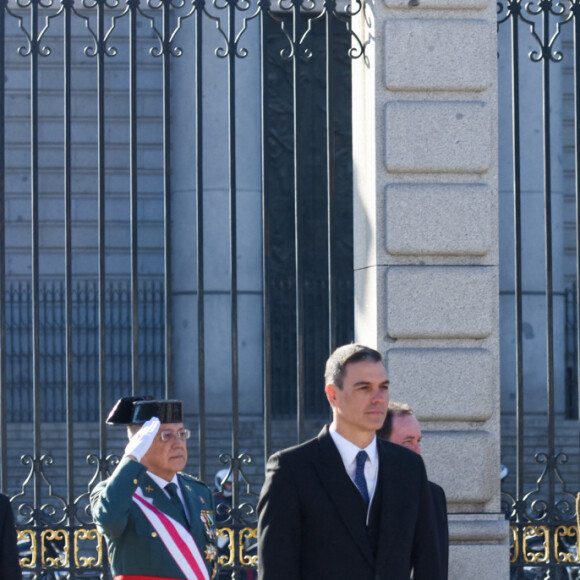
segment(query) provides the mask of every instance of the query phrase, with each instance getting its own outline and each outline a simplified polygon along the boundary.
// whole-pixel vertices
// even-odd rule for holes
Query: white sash
[[[133,500],[138,506],[151,524],[163,542],[168,551],[188,580],[211,580],[203,557],[191,533],[180,523],[162,512],[152,504],[152,500],[144,496],[141,488],[137,488],[133,496]]]

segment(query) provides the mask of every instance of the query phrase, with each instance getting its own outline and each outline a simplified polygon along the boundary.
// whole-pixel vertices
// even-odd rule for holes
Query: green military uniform
[[[113,576],[122,575],[150,576],[163,578],[184,579],[184,574],[169,553],[153,527],[133,499],[133,495],[139,487],[146,499],[152,499],[154,506],[167,515],[179,521],[183,521],[183,517],[162,489],[148,475],[145,466],[126,457],[120,463],[111,477],[97,486],[91,495],[91,505],[93,518],[99,530],[106,538]],[[212,493],[206,485],[191,476],[179,472],[177,476],[189,515],[189,529],[206,564],[210,579],[216,574],[216,540],[214,528],[214,503]]]

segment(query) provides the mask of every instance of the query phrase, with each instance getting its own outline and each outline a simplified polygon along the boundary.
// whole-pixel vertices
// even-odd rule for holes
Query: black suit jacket
[[[12,509],[8,498],[4,495],[0,494],[0,580],[20,580],[22,576],[17,548],[16,533]]]
[[[259,579],[264,580],[408,580],[414,567],[415,580],[442,580],[435,529],[435,517],[423,461],[420,456],[400,446],[378,439],[379,467],[376,496],[381,497],[377,549],[374,556],[366,522],[366,511],[360,494],[347,474],[339,453],[326,426],[316,439],[275,454],[268,461],[266,478],[258,504],[259,520]]]
[[[429,480],[429,485],[432,497],[436,520],[438,541],[440,552],[439,556],[444,580],[447,580],[448,576],[449,542],[448,522],[446,496],[443,488]]]

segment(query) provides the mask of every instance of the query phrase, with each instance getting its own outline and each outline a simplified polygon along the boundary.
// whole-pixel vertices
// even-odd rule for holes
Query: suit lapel
[[[344,524],[353,541],[359,548],[370,564],[374,566],[374,560],[368,538],[366,526],[366,519],[364,513],[364,503],[360,494],[346,472],[342,459],[326,427],[318,435],[319,451],[319,457],[315,467],[318,475],[325,489],[335,506],[338,516]]]

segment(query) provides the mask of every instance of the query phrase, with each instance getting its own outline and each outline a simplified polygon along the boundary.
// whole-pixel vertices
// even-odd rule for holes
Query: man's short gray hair
[[[346,366],[350,363],[365,361],[378,362],[382,362],[382,355],[377,351],[369,347],[358,344],[348,344],[337,348],[330,356],[326,362],[325,375],[325,385],[331,384],[342,390],[343,385],[343,378],[346,372]]]

